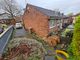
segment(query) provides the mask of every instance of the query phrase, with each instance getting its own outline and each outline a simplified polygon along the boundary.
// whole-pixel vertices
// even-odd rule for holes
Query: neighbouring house
[[[0,19],[0,23],[3,24],[11,25],[15,25],[15,20],[13,19]]]
[[[80,13],[77,13],[77,14],[69,16],[64,17],[63,20],[64,23],[72,24],[73,23],[74,25],[76,21],[76,17],[80,15]]]
[[[68,25],[72,24],[73,20],[72,16],[65,16],[63,19],[62,23],[62,27],[63,29],[67,27]]]
[[[73,20],[73,24],[75,24],[76,20],[76,17],[80,15],[80,13],[78,13],[72,16]]]
[[[62,19],[64,16],[64,14],[59,12],[60,11],[54,11],[47,9],[36,6],[29,4],[27,4],[23,17],[23,20],[24,26],[26,30],[30,30],[30,29],[34,31],[35,33],[41,37],[46,37],[50,32],[50,31],[58,29],[55,27],[59,27],[62,21]]]
[[[4,12],[5,13],[0,13],[0,19],[5,19],[9,18],[8,14]]]
[[[16,22],[22,22],[22,15],[18,16],[15,16],[14,18]]]
[[[1,13],[0,14],[0,23],[11,24],[15,25],[13,24],[15,24],[15,20],[8,17],[10,16],[5,12]]]
[[[71,24],[73,21],[73,20],[72,16],[67,16],[63,18],[63,23],[67,23]]]

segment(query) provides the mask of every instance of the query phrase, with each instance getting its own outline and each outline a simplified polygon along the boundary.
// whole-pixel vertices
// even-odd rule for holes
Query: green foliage
[[[74,31],[72,42],[68,50],[70,54],[71,52],[73,55],[74,60],[76,57],[76,60],[80,60],[80,16],[77,16],[76,18],[76,22],[74,28],[75,26]]]

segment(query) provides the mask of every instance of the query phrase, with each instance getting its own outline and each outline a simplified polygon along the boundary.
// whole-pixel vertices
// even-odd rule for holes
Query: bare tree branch
[[[20,13],[20,11],[17,4],[14,0],[2,0],[0,4],[3,10],[5,10],[6,13],[10,15],[11,18],[15,18],[13,17]]]

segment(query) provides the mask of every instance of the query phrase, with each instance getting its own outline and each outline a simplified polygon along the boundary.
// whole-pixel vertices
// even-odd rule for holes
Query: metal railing
[[[8,26],[10,27],[6,29],[0,36],[0,54],[1,56],[3,52],[11,36],[13,31],[13,26],[11,25],[12,26]]]

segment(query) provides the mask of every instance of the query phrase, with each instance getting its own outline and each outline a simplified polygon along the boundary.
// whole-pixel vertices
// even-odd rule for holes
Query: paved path
[[[7,44],[8,40],[10,40],[8,38],[10,33],[10,31],[8,31],[3,37],[0,37],[0,54],[2,54],[3,53],[3,51],[6,44]],[[3,37],[5,37],[3,38]]]
[[[26,32],[24,28],[20,28],[22,29],[16,29],[14,36],[15,37],[22,37],[26,36]]]
[[[48,55],[45,56],[45,60],[55,60],[55,51],[48,49],[47,52]]]
[[[55,60],[55,57],[53,56],[45,56],[45,60]]]
[[[9,40],[12,34],[13,28],[11,25],[8,29],[9,30],[6,29],[3,33],[1,37],[0,35],[0,54],[2,54],[5,48],[5,47]]]

